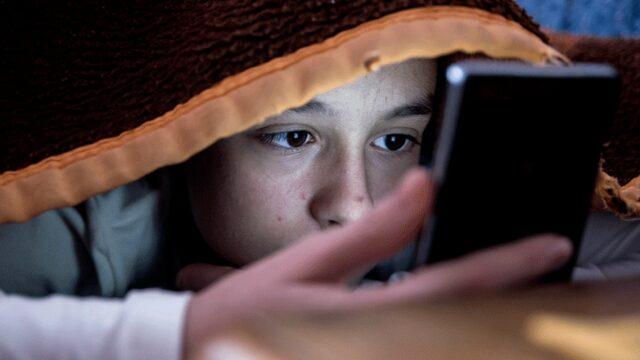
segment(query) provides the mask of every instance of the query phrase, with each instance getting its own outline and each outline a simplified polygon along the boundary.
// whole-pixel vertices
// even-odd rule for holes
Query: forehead
[[[430,59],[412,59],[400,63],[385,66],[353,82],[320,95],[314,99],[323,103],[336,104],[345,102],[366,100],[379,102],[382,98],[385,102],[395,102],[425,98],[431,95],[434,91],[436,78],[436,68],[435,61]]]

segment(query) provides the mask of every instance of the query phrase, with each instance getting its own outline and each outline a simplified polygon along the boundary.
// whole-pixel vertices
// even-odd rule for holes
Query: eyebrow
[[[324,113],[329,112],[327,105],[319,101],[315,100],[312,100],[307,103],[301,106],[294,108],[289,109],[289,111],[300,114],[305,113]]]
[[[412,116],[420,116],[431,115],[433,108],[433,94],[429,94],[415,102],[399,106],[388,112],[384,119],[389,120],[396,118]],[[288,111],[299,114],[314,113],[330,113],[331,109],[324,103],[316,100],[312,100],[301,106],[287,110]]]
[[[395,108],[389,112],[387,114],[384,118],[386,120],[391,120],[397,118],[412,116],[423,116],[432,114],[433,108],[433,94],[431,94],[415,102],[400,106]]]

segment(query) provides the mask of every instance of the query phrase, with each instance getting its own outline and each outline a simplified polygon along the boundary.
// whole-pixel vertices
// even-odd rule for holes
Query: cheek
[[[276,175],[258,164],[251,162],[234,162],[234,166],[221,169],[215,185],[218,190],[210,198],[210,208],[218,214],[212,222],[213,226],[207,239],[209,243],[218,255],[240,264],[247,263],[258,259],[301,238],[316,229],[307,209],[310,196],[309,182],[303,171],[281,175]]]
[[[366,164],[366,171],[368,179],[368,184],[371,198],[374,202],[382,198],[394,189],[408,170],[418,165],[419,159],[419,147],[418,149],[402,156],[392,157],[388,155],[381,157],[377,155],[368,156]]]
[[[239,203],[237,211],[244,214],[242,223],[240,225],[246,232],[244,238],[250,241],[246,246],[260,251],[252,251],[253,255],[251,260],[255,260],[294,242],[298,240],[314,230],[313,223],[308,211],[308,200],[310,196],[304,178],[291,175],[265,184],[264,179],[256,179],[247,186],[248,194],[244,203]]]

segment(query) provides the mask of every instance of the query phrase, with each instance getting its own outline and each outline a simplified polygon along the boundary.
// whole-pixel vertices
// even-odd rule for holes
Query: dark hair
[[[187,162],[177,165],[165,168],[164,171],[168,171],[170,180],[169,191],[169,211],[168,218],[170,222],[167,227],[169,232],[169,236],[177,259],[177,266],[180,268],[193,263],[212,263],[220,265],[229,265],[222,259],[216,256],[204,239],[195,222],[189,195],[187,176]]]

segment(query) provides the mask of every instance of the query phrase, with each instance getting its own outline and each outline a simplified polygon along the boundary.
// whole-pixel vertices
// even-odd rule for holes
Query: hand
[[[424,170],[413,170],[405,178],[397,190],[360,219],[344,226],[313,234],[289,247],[243,269],[232,273],[193,297],[188,306],[185,328],[185,351],[188,356],[203,341],[238,321],[247,320],[260,313],[333,311],[365,308],[401,301],[422,300],[462,293],[496,290],[529,281],[562,265],[570,256],[572,249],[568,240],[551,235],[542,235],[467,256],[460,259],[419,269],[409,278],[387,286],[352,290],[346,286],[346,280],[393,254],[415,239],[417,233],[431,206],[429,202],[432,187]]]

